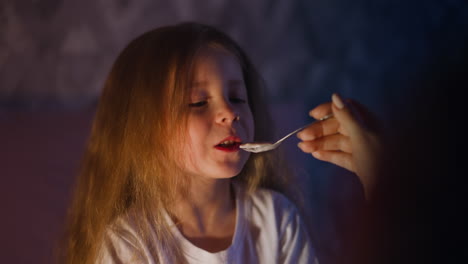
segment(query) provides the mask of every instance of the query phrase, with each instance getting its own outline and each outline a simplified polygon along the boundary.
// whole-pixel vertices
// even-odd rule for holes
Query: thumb
[[[332,96],[332,101],[333,103],[332,110],[335,117],[338,121],[340,123],[340,127],[344,128],[348,133],[352,134],[356,131],[360,130],[360,126],[359,122],[355,116],[354,115],[352,109],[350,109],[350,105],[349,104],[345,104],[341,97],[336,93],[335,92]]]

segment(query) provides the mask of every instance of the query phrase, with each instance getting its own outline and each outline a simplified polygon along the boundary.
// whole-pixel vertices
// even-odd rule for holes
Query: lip
[[[229,136],[219,142],[218,144],[213,147],[219,150],[227,152],[234,152],[239,151],[240,148],[239,148],[242,142],[242,141],[239,137],[235,136]],[[223,147],[218,145],[225,141],[233,141],[236,143],[229,147]]]

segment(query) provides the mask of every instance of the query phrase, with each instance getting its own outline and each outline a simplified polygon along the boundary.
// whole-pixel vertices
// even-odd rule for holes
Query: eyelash
[[[190,103],[189,106],[192,107],[202,107],[204,106],[209,102],[205,101],[198,101],[200,102]],[[233,103],[246,103],[246,100],[239,98],[230,98],[229,100]]]
[[[201,107],[207,104],[207,101],[199,101],[201,102],[190,103],[189,106],[192,107]]]

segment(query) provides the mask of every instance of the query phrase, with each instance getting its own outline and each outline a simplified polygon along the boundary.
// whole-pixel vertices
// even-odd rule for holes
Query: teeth
[[[218,145],[232,145],[238,143],[236,141],[227,140],[227,141],[222,142]]]

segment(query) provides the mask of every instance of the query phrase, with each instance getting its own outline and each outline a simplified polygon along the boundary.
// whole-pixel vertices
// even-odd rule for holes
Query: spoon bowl
[[[333,114],[329,114],[311,123],[301,127],[291,132],[285,136],[274,143],[266,142],[259,142],[245,143],[240,145],[240,148],[247,152],[258,153],[268,151],[275,149],[286,139],[307,127],[313,123],[323,121],[333,117]]]

